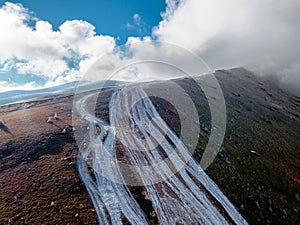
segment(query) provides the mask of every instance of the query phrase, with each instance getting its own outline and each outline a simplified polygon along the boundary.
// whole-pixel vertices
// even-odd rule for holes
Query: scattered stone
[[[223,146],[221,146],[220,151],[220,153],[226,153],[226,148]]]
[[[156,212],[154,211],[153,210],[150,214],[151,217],[155,217],[156,216]]]
[[[258,209],[260,209],[260,206],[258,202],[256,200],[255,203]]]
[[[147,192],[145,191],[142,192],[143,195],[146,200],[150,200],[151,199]]]
[[[0,119],[0,128],[3,128],[5,126],[3,121]]]
[[[52,206],[56,205],[55,204],[52,200],[51,205]]]
[[[59,119],[56,112],[54,115],[54,117],[57,121]]]
[[[52,124],[53,124],[53,120],[52,117],[49,117],[47,121],[47,123]]]
[[[238,97],[242,96],[238,93],[231,92],[233,93],[231,94],[237,97]]]
[[[298,213],[298,209],[295,207],[293,207],[294,212],[297,213]]]
[[[273,121],[267,120],[266,120],[266,124],[267,123],[270,125],[274,124],[271,122]]]
[[[208,134],[210,133],[210,131],[207,127],[203,125],[202,127],[201,125],[201,130]]]
[[[72,161],[72,157],[70,156],[66,156],[68,157],[64,157],[59,160],[64,161],[70,161],[68,162]]]
[[[232,164],[229,159],[226,158],[225,161],[226,165],[230,167],[232,166]]]
[[[250,153],[254,155],[259,156],[259,155],[255,150],[251,150]]]
[[[285,209],[283,209],[283,212],[286,218],[288,215],[287,210]]]
[[[296,201],[300,202],[300,199],[299,194],[295,194],[295,197]]]

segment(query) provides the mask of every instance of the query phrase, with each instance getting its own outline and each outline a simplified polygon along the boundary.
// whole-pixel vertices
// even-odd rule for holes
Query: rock
[[[154,211],[153,210],[150,214],[151,217],[155,217],[156,216],[156,212]]]
[[[5,126],[3,121],[0,119],[0,128],[3,128]]]
[[[268,120],[265,122],[268,123],[270,125],[274,124],[271,122],[273,121]]]
[[[299,202],[300,202],[300,199],[299,194],[295,194],[295,200]]]
[[[52,124],[53,124],[53,120],[52,117],[49,117],[47,121],[47,123]]]
[[[232,92],[232,96],[233,95],[237,97],[239,97],[242,96],[238,93]]]
[[[220,151],[220,153],[226,153],[227,150],[226,149],[224,146],[221,146]]]
[[[226,158],[225,161],[226,165],[230,167],[232,166],[232,164],[229,159]]]
[[[288,215],[288,213],[286,209],[283,209],[282,212],[283,212],[285,217],[289,216]]]
[[[150,200],[151,199],[149,195],[146,191],[143,191],[142,193],[144,197],[146,200]]]
[[[298,209],[295,207],[293,207],[293,211],[296,213],[298,213]]]
[[[259,155],[255,150],[251,150],[250,153],[254,155],[259,156]]]
[[[201,130],[208,134],[210,133],[210,130],[205,126],[203,125],[199,128],[201,128]]]
[[[258,202],[256,200],[255,203],[258,209],[260,209],[260,206]]]

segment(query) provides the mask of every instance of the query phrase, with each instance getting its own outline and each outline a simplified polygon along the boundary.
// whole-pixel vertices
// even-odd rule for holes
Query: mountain
[[[53,87],[46,88],[42,89],[32,90],[16,90],[5,92],[1,92],[0,95],[0,105],[8,104],[13,102],[20,101],[33,98],[50,95],[57,94],[61,94],[67,92],[74,92],[77,85],[80,82],[76,81],[69,83]]]
[[[274,81],[259,77],[242,68],[215,71],[215,75],[223,91],[227,112],[227,126],[223,143],[217,156],[206,172],[229,199],[249,224],[285,224],[298,225],[300,214],[300,99],[279,87]],[[0,224],[97,224],[97,216],[91,200],[77,170],[77,161],[78,147],[75,140],[73,129],[77,120],[72,117],[74,93],[70,92],[41,98],[0,106],[0,118],[4,124],[0,128]],[[174,80],[192,98],[199,115],[200,127],[199,139],[193,157],[200,162],[212,128],[210,122],[211,118],[206,97],[193,80],[202,80],[200,75],[193,79],[189,78]],[[152,96],[151,100],[164,121],[179,135],[181,126],[177,110],[164,99]],[[140,205],[151,224],[159,224],[159,220],[147,195],[142,187],[130,187],[133,196]],[[96,116],[108,122],[109,100],[116,87],[110,87],[100,94],[96,106]],[[154,90],[173,91],[168,81],[150,83]],[[122,155],[122,146],[118,145],[118,159],[126,161],[126,156]],[[56,112],[59,119],[47,124],[48,117],[52,117]],[[81,92],[79,97],[96,91]],[[82,131],[87,131],[87,127],[81,126]],[[96,89],[97,85],[93,84],[91,89]],[[79,116],[78,121],[84,120]]]
[[[0,105],[2,105],[25,100],[34,98],[39,97],[54,95],[66,93],[74,92],[78,89],[80,91],[94,89],[102,85],[106,87],[110,86],[114,86],[118,85],[118,81],[96,82],[92,83],[88,82],[83,82],[76,81],[68,83],[57,86],[41,89],[31,90],[16,90],[5,92],[1,92],[0,95]]]

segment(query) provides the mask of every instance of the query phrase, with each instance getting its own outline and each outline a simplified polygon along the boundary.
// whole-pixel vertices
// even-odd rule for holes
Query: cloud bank
[[[300,18],[300,2],[296,0],[213,0],[207,1],[203,0],[166,0],[167,8],[159,25],[153,30],[153,34],[160,40],[170,42],[186,48],[199,54],[213,68],[227,68],[239,66],[245,66],[253,70],[258,73],[270,75],[281,81],[282,85],[286,87],[300,95],[300,46],[299,42],[300,32],[300,28],[299,24]]]
[[[7,2],[0,9],[0,33],[5,35],[0,35],[0,77],[5,78],[5,73],[8,80],[2,80],[1,85],[10,82],[10,87],[19,86],[25,88],[29,88],[41,86],[51,86],[79,79],[80,77],[93,62],[97,58],[105,53],[113,51],[115,47],[115,39],[110,36],[96,35],[94,26],[87,22],[81,20],[65,21],[57,30],[53,30],[52,25],[48,22],[34,18],[30,12],[20,4],[16,4]],[[26,76],[34,76],[41,77],[42,81],[41,84],[36,84],[32,81],[27,83],[23,82]],[[10,80],[12,76],[7,75],[8,71],[12,71],[19,75],[14,80]]]
[[[202,57],[212,69],[239,67],[243,66],[263,75],[269,75],[280,81],[282,85],[300,96],[300,46],[299,42],[300,32],[300,2],[296,0],[194,0],[166,0],[166,10],[162,14],[162,20],[152,31],[152,36],[140,38],[130,36],[125,47],[126,51],[133,51],[136,61],[146,53],[139,49],[135,49],[133,43],[137,42],[148,42],[151,50],[153,40],[171,43],[187,49]],[[5,35],[0,35],[0,88],[35,88],[41,86],[51,86],[80,79],[92,64],[104,54],[111,53],[112,61],[118,62],[123,60],[121,48],[117,45],[114,37],[95,34],[95,28],[92,24],[81,20],[65,21],[57,30],[53,30],[52,26],[49,22],[40,20],[34,17],[30,11],[19,4],[5,3],[0,9],[0,33]],[[158,76],[170,76],[170,72],[160,66],[151,65],[132,68],[124,71],[123,78],[130,79],[130,74],[150,77],[152,73]],[[128,25],[127,29],[144,29],[145,25],[140,15],[136,13],[133,17],[133,23]],[[160,55],[162,51],[156,49],[151,53]],[[184,58],[180,59],[176,58],[174,61],[186,62]]]

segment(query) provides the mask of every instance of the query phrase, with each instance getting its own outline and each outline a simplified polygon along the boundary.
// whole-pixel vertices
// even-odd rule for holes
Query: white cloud
[[[182,1],[170,0],[166,0],[167,6],[166,12],[163,15],[163,19],[153,31],[153,33],[159,40],[173,43],[186,48],[195,52],[202,56],[211,67],[216,68],[224,68],[247,65],[249,67],[258,69],[266,74],[276,74],[283,83],[287,84],[300,79],[300,71],[298,66],[300,61],[300,47],[299,43],[300,31],[299,20],[300,22],[300,2],[297,0],[278,0],[274,1],[270,0],[212,0],[208,1],[200,0],[188,0]]]
[[[128,22],[128,23],[125,24],[124,27],[125,28],[129,30],[131,30],[135,29],[135,26]]]
[[[136,24],[140,24],[141,20],[142,20],[139,14],[135,13],[133,16],[134,21]]]
[[[118,51],[107,55],[95,61],[92,65],[90,64],[87,66],[88,70],[85,77],[86,80],[107,80],[111,79],[113,80],[132,81],[136,82],[141,81],[161,80],[190,75],[197,75],[200,73],[205,73],[210,72],[208,67],[195,55],[185,49],[179,47],[171,44],[155,42],[149,37],[140,38],[136,37],[129,37],[127,43],[122,47],[122,51]]]
[[[145,35],[150,28],[149,26],[142,18],[138,13],[135,13],[132,17],[133,22],[131,23],[129,22],[124,25],[125,28],[129,30],[136,30],[139,35],[141,36]]]
[[[0,85],[1,89],[0,88],[0,93],[3,92],[19,89],[20,90],[31,90],[35,89],[42,88],[41,86],[37,85],[34,81],[26,83],[27,84],[21,85],[5,81],[0,81]]]
[[[170,49],[156,45],[151,41],[155,39],[171,43],[185,48],[199,55],[213,68],[226,68],[245,65],[266,74],[273,74],[287,86],[299,92],[300,60],[300,47],[299,43],[300,29],[299,23],[300,19],[300,2],[296,0],[251,0],[166,0],[167,7],[162,16],[162,21],[153,29],[152,38],[147,36],[142,38],[130,37],[126,44],[126,50],[132,53],[133,59],[137,61],[149,57],[154,59],[169,58],[171,63],[178,65],[190,66],[195,64],[189,62],[177,52],[176,48]],[[30,12],[20,4],[6,3],[0,9],[0,33],[5,35],[0,35],[0,76],[6,71],[14,69],[21,74],[31,73],[39,76],[46,80],[46,86],[59,84],[79,79],[101,56],[108,52],[114,52],[106,58],[107,62],[100,63],[100,72],[108,67],[127,62],[122,55],[112,36],[97,35],[93,25],[85,21],[79,20],[66,21],[55,31],[49,22],[34,18]],[[159,65],[148,64],[125,69],[120,76],[127,79],[133,74],[137,77],[171,77],[171,72],[177,75],[175,70]],[[149,27],[137,13],[132,16],[132,21],[124,26],[130,29],[136,29],[141,37]],[[148,43],[139,48],[138,43]],[[100,77],[93,72],[92,77]],[[29,22],[35,26],[28,26]]]
[[[20,4],[16,4],[7,2],[0,9],[0,33],[5,35],[0,35],[0,65],[2,71],[14,68],[20,74],[33,74],[41,76],[45,79],[47,83],[60,83],[63,77],[64,81],[79,79],[82,74],[82,70],[80,66],[93,59],[113,50],[115,47],[115,39],[110,36],[97,35],[95,32],[95,27],[89,23],[81,20],[65,21],[57,30],[53,30],[52,26],[49,22],[40,20],[33,17],[29,11]],[[36,23],[32,28],[28,23]]]
[[[58,59],[53,58],[52,60],[46,61],[44,57],[39,59],[32,59],[26,62],[20,62],[16,63],[16,67],[18,71],[18,73],[23,74],[29,73],[39,75],[43,77],[47,78],[50,80],[54,80],[64,73],[69,70],[69,69],[65,61]]]

